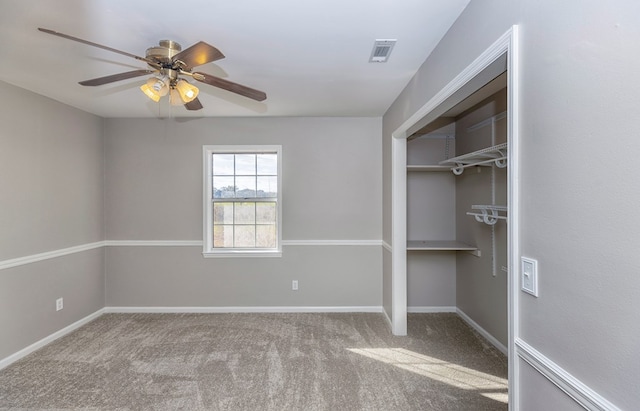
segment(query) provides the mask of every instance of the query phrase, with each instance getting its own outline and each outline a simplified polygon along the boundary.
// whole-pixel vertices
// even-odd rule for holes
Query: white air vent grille
[[[393,39],[387,39],[383,40],[379,39],[375,41],[369,61],[370,62],[382,63],[387,61],[390,55],[392,50],[395,45],[397,40]]]

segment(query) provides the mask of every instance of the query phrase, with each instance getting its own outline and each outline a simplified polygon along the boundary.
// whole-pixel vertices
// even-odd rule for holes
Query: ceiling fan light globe
[[[184,103],[188,103],[196,99],[199,93],[199,89],[195,86],[191,84],[186,81],[181,79],[177,82],[175,87],[177,90],[181,98]]]
[[[157,77],[152,77],[147,81],[147,85],[160,97],[167,95],[169,91],[169,82],[168,78],[164,77],[161,78]]]
[[[161,96],[147,84],[143,84],[140,88],[143,93],[148,97],[155,102],[159,102]]]

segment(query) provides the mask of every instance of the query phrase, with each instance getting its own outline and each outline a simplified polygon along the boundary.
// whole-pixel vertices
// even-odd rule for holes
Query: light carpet
[[[5,410],[321,410],[507,410],[507,362],[505,357],[471,329],[456,314],[410,314],[408,321],[409,336],[393,337],[382,314],[358,313],[307,314],[106,314],[0,371],[0,409]]]

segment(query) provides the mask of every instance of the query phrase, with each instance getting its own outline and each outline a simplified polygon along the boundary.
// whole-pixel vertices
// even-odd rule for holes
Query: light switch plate
[[[521,290],[530,294],[538,298],[538,279],[537,260],[525,257],[521,257]]]

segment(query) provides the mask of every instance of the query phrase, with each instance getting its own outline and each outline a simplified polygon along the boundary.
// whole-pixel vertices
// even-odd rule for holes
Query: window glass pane
[[[257,225],[256,228],[256,247],[267,248],[272,248],[276,247],[276,225]]]
[[[254,225],[235,225],[235,237],[234,246],[237,247],[248,248],[248,247],[252,248],[256,246],[255,235],[256,234]]]
[[[256,224],[276,224],[276,202],[266,202],[264,203],[256,203]]]
[[[234,154],[213,154],[213,175],[234,175]]]
[[[256,175],[256,154],[236,154],[235,175]]]
[[[234,177],[223,177],[213,176],[213,198],[231,198],[235,196],[235,192]]]
[[[233,239],[234,227],[231,225],[213,225],[213,248],[218,248],[233,247]]]
[[[257,157],[257,175],[277,175],[277,154],[258,154]]]
[[[235,193],[236,198],[256,198],[256,179],[255,175],[250,177],[236,177],[236,195]]]
[[[277,197],[277,177],[275,176],[263,177],[265,176],[257,177],[257,197]]]
[[[242,203],[235,203],[234,220],[235,224],[255,224],[255,203],[249,202],[244,202]]]
[[[214,224],[233,224],[233,203],[227,203],[215,202],[213,205],[214,218],[213,219]]]

